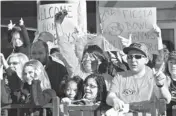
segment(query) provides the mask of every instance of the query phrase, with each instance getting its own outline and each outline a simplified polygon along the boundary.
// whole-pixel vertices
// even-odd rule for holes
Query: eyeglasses
[[[131,58],[140,59],[143,57],[144,58],[146,56],[142,55],[129,55],[128,54],[127,59],[133,59]]]

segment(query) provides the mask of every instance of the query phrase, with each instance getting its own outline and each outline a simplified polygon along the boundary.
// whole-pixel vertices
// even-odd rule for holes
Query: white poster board
[[[115,48],[123,50],[121,41],[120,43],[120,38],[118,38],[119,35],[124,36],[122,37],[128,38],[130,33],[132,34],[132,42],[141,42],[145,43],[148,47],[150,52],[153,53],[157,53],[158,47],[158,42],[156,38],[156,35],[150,30],[153,28],[153,24],[156,24],[156,8],[152,7],[153,8],[113,8],[105,7],[101,7],[99,8],[101,27],[102,25],[103,34],[106,38]]]
[[[65,18],[62,24],[63,31],[65,35],[69,38],[70,38],[75,30],[75,26],[79,25],[78,24],[78,15],[77,10],[78,4],[76,3],[66,3],[62,4],[52,4],[40,5],[39,8],[39,12],[38,16],[39,14],[38,21],[38,29],[39,33],[42,32],[46,31],[52,33],[56,38],[56,33],[55,29],[54,18],[55,14],[64,9],[66,9],[68,13],[68,14]]]

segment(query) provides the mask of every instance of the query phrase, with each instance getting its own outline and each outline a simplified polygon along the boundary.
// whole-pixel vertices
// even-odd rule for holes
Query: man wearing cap
[[[133,43],[128,47],[124,48],[123,51],[127,56],[127,62],[130,69],[126,71],[118,73],[114,78],[108,95],[106,101],[108,105],[113,106],[115,110],[119,110],[123,109],[125,103],[126,104],[139,103],[139,104],[145,101],[151,101],[155,99],[156,98],[162,98],[166,99],[166,102],[169,103],[171,98],[171,96],[168,89],[167,84],[165,84],[166,77],[162,72],[154,74],[152,70],[147,66],[145,65],[149,62],[148,54],[149,56],[148,49],[144,43]]]

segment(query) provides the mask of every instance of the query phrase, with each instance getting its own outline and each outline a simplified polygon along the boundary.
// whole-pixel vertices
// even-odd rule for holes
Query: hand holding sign
[[[154,68],[152,69],[155,77],[155,81],[157,86],[160,87],[164,86],[165,80],[166,82],[166,77],[162,70],[163,70],[165,63],[163,62],[161,66],[157,72],[156,72]]]
[[[8,25],[8,30],[12,30],[15,26],[17,24],[13,24],[11,19],[10,22]]]
[[[129,39],[123,37],[119,35],[118,37],[120,38],[122,43],[124,47],[126,47],[130,46],[130,45],[132,42],[132,37],[131,39],[132,35],[131,33],[129,36]]]
[[[55,16],[55,22],[61,24],[62,24],[63,21],[65,17],[68,13],[65,9],[62,11],[58,12]]]

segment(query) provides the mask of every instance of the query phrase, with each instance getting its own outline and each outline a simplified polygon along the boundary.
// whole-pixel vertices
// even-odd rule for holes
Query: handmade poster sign
[[[151,31],[153,27],[154,23],[156,26],[156,8],[131,8],[114,8],[104,7],[100,7],[99,10],[100,16],[100,20],[103,34],[109,42],[110,43],[115,47],[111,47],[113,52],[114,48],[121,49],[122,51],[123,47],[119,37],[118,39],[118,37],[119,35],[124,37],[127,38],[129,37],[129,34],[132,34],[132,42],[141,42],[145,43],[148,47],[150,52],[152,53],[156,53],[158,50],[158,41],[156,37],[156,34]]]
[[[64,9],[66,9],[68,13],[68,14],[65,18],[62,24],[62,27],[64,34],[65,35],[69,38],[67,39],[71,39],[72,35],[73,34],[75,30],[75,26],[77,26],[78,22],[78,15],[77,10],[78,4],[76,3],[68,3],[70,4],[66,3],[68,4],[52,4],[40,5],[39,8],[38,25],[38,29],[39,33],[45,31],[52,33],[56,38],[56,33],[55,29],[54,18],[55,14]]]

